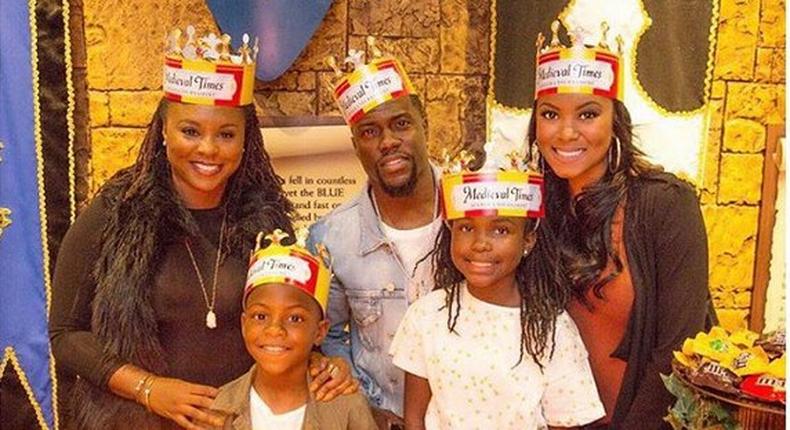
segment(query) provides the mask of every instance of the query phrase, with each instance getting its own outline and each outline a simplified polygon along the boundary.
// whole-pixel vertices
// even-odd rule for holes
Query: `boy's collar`
[[[230,416],[233,429],[252,429],[250,406],[250,393],[253,388],[253,383],[255,375],[257,371],[257,365],[253,364],[252,368],[235,384],[229,387],[227,391],[221,396],[216,399],[212,409],[217,410]],[[315,406],[316,400],[312,392],[308,390],[308,399],[305,410],[304,421],[302,428],[306,430],[320,429]],[[307,378],[308,387],[312,381],[308,371]]]
[[[216,398],[212,408],[213,409],[226,414],[232,419],[233,428],[251,428],[250,401],[250,392],[256,369],[256,365],[253,365],[251,369],[237,381],[225,387],[225,390]]]

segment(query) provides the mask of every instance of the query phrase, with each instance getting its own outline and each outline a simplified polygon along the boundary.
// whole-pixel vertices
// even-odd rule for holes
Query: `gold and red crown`
[[[259,233],[257,240],[256,247],[251,256],[243,298],[245,304],[249,295],[256,287],[267,284],[284,284],[294,286],[314,298],[325,312],[328,300],[331,272],[324,263],[323,258],[329,258],[323,255],[319,257],[313,255],[303,246],[303,236],[296,243],[284,246],[283,242],[289,235],[278,229],[265,236],[263,232]],[[262,237],[269,241],[269,245],[262,248],[261,243]],[[326,249],[319,245],[319,251]]]
[[[474,157],[464,150],[454,157],[450,157],[446,151],[440,164],[444,172],[440,181],[443,215],[445,219],[450,220],[461,218],[487,216],[501,216],[539,218],[544,216],[544,195],[543,176],[532,161],[537,160],[535,154],[527,161],[525,144],[520,148],[508,148],[506,144],[497,144],[490,142],[485,145],[486,163],[480,171],[471,171],[469,167]]]
[[[163,90],[167,99],[179,102],[193,104],[227,106],[242,106],[252,103],[255,77],[255,67],[258,50],[258,39],[251,46],[249,36],[244,33],[242,45],[235,54],[231,49],[231,37],[226,34],[219,36],[213,33],[209,33],[197,39],[194,26],[187,26],[185,36],[180,29],[175,29],[167,36],[164,67]],[[182,44],[182,36],[186,39]]]
[[[544,47],[545,39],[541,32],[537,39],[535,98],[551,94],[564,93],[577,93],[598,95],[623,101],[623,77],[622,50],[623,42],[620,36],[616,36],[617,52],[611,50],[608,43],[608,26],[605,22],[601,24],[601,32],[598,44],[594,46],[586,45],[579,29],[569,34],[572,46],[566,47],[560,42],[558,34],[560,25],[560,21],[554,21],[551,26],[552,38],[548,45]]]
[[[347,123],[352,125],[361,119],[364,115],[387,101],[399,98],[414,93],[414,88],[402,64],[392,56],[384,56],[375,44],[375,38],[370,36],[366,39],[368,51],[373,55],[369,62],[365,63],[363,58],[364,52],[355,50],[351,50],[340,68],[333,57],[327,57],[327,63],[335,71],[335,81],[331,85],[334,98]]]

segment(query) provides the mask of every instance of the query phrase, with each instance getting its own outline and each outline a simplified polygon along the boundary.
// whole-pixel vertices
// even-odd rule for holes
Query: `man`
[[[334,275],[330,289],[328,312],[331,327],[322,347],[324,354],[341,356],[349,360],[371,405],[380,428],[389,428],[391,424],[402,424],[404,377],[402,371],[394,366],[388,354],[390,343],[409,304],[432,289],[432,273],[429,255],[441,223],[438,208],[438,176],[429,164],[426,142],[427,123],[422,103],[413,91],[400,64],[392,58],[376,58],[368,65],[357,64],[357,69],[337,85],[335,95],[351,129],[354,148],[368,178],[367,184],[359,194],[318,221],[311,227],[308,242],[312,249],[325,247]],[[358,94],[366,94],[366,100],[358,101]]]

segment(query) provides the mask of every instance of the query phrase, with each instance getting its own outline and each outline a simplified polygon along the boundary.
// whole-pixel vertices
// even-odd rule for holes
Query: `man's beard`
[[[410,158],[411,166],[409,176],[406,182],[400,185],[395,186],[387,184],[384,180],[378,168],[375,170],[378,177],[378,181],[385,193],[391,197],[406,197],[412,195],[417,185],[417,176],[416,165],[414,162],[413,158]]]

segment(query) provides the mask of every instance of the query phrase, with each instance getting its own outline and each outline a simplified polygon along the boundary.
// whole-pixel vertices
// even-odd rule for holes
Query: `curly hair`
[[[520,364],[526,351],[540,368],[547,352],[549,357],[554,353],[554,335],[555,321],[566,305],[569,297],[568,289],[561,285],[562,276],[556,263],[556,248],[545,222],[540,222],[535,232],[537,236],[535,245],[529,254],[521,259],[516,269],[516,281],[520,297],[521,347],[519,359],[514,367]],[[445,307],[448,312],[447,328],[454,333],[455,326],[460,313],[460,290],[465,280],[463,275],[452,262],[451,247],[452,233],[446,222],[441,228],[431,254],[434,269],[434,289],[442,289],[446,292]],[[536,221],[528,220],[525,229],[525,234],[533,230]]]
[[[245,139],[242,159],[237,171],[230,177],[222,202],[227,212],[227,227],[225,244],[222,251],[223,255],[233,252],[244,257],[252,247],[256,234],[261,230],[270,231],[279,228],[292,233],[291,215],[295,209],[284,193],[282,186],[285,181],[274,172],[269,155],[265,149],[254,105],[250,104],[242,107],[245,119]],[[165,120],[170,102],[163,98],[160,102],[147,130],[135,163],[131,166],[117,173],[101,190],[116,195],[120,204],[138,202],[155,189],[165,183],[173,191],[163,134]],[[188,211],[179,204],[178,216],[185,227],[185,233],[193,236],[197,234]]]
[[[660,167],[650,164],[641,150],[635,146],[631,117],[625,105],[620,100],[613,100],[613,137],[610,149],[615,146],[615,138],[620,141],[620,161],[614,169],[610,164],[601,180],[584,188],[576,197],[571,196],[567,180],[558,177],[547,163],[544,168],[547,201],[546,208],[546,218],[560,249],[560,260],[569,279],[573,297],[588,307],[587,293],[591,288],[596,297],[603,298],[601,291],[604,285],[622,272],[623,266],[622,260],[612,243],[612,221],[618,207],[623,202],[634,179],[643,176],[648,176],[661,171]],[[537,115],[532,114],[527,132],[531,150],[535,144],[537,133]],[[605,277],[601,276],[610,260],[614,263],[614,271]]]

